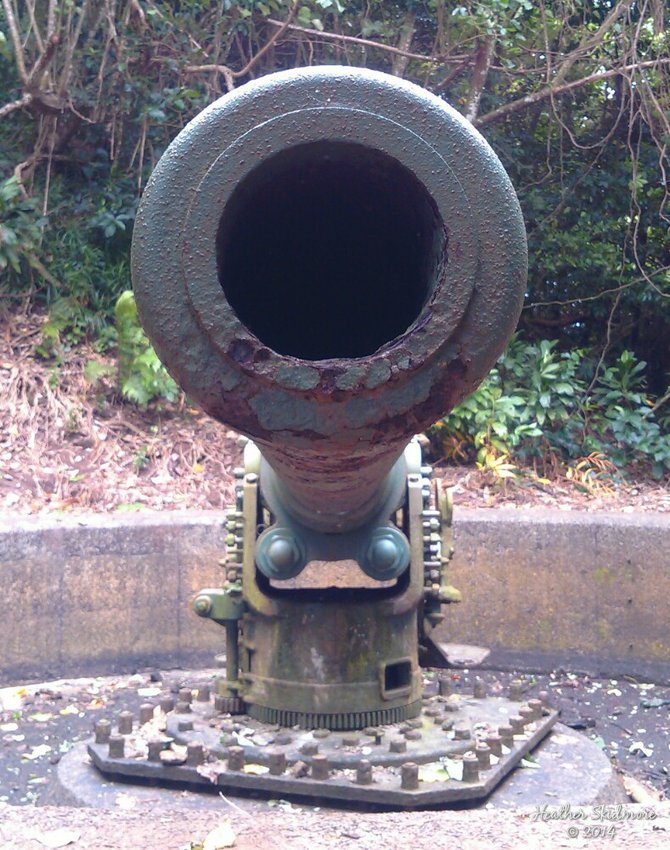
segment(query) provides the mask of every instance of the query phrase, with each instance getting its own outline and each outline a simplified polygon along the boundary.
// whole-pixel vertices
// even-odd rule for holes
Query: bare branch
[[[404,55],[395,55],[393,60],[391,73],[397,77],[403,77],[406,71],[409,59],[407,52],[411,46],[415,31],[416,13],[413,11],[408,11],[401,29],[398,45],[399,49],[405,52]]]
[[[495,41],[493,34],[478,40],[475,55],[474,66],[464,116],[469,122],[473,123],[477,116],[482,95],[492,60]]]
[[[255,54],[251,57],[243,69],[233,73],[235,78],[245,76],[257,63],[260,59],[284,33],[291,24],[299,8],[300,0],[294,0],[286,19],[280,26],[279,30],[273,34],[263,47]]]
[[[423,61],[437,63],[442,60],[438,57],[433,57],[415,53],[368,39],[345,35],[337,33],[329,33],[292,24],[285,29],[322,39],[337,41],[375,48],[389,53]],[[266,22],[274,26],[284,26],[281,22],[268,18]],[[456,60],[460,61],[464,57],[452,57]]]
[[[28,74],[26,70],[25,56],[14,12],[10,0],[2,0],[4,10],[14,49],[16,65],[20,80],[25,85],[28,81]]]
[[[595,72],[586,76],[561,85],[549,85],[530,94],[502,106],[476,119],[473,123],[478,127],[486,126],[512,114],[516,113],[544,100],[593,83],[641,70],[668,65],[670,64],[670,57],[653,60],[639,62],[600,72]]]
[[[2,118],[14,111],[30,105],[33,100],[33,94],[27,93],[20,98],[12,102],[6,104],[0,108],[0,118]]]

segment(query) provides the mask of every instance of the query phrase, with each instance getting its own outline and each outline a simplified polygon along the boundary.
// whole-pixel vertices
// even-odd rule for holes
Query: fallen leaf
[[[203,850],[222,850],[222,848],[226,848],[234,846],[236,838],[235,833],[231,825],[230,820],[226,819],[218,826],[207,835],[203,843]]]
[[[243,770],[244,773],[252,775],[264,775],[269,773],[269,767],[259,764],[253,763],[249,763],[244,765]]]
[[[66,708],[59,710],[59,714],[64,716],[71,715],[79,715],[79,710],[74,704],[69,704]]]
[[[44,832],[38,831],[32,831],[29,836],[47,848],[61,848],[77,842],[80,837],[80,833],[64,827]]]
[[[153,697],[157,696],[161,693],[161,689],[157,687],[142,687],[137,690],[137,694],[142,697]]]
[[[646,699],[641,701],[640,704],[643,708],[658,708],[666,705],[670,705],[670,699],[663,699],[658,698],[654,699]]]
[[[53,714],[46,712],[39,712],[28,716],[28,720],[40,723],[45,722],[53,718]]]
[[[43,744],[35,746],[29,753],[24,753],[22,756],[23,759],[30,760],[34,760],[43,756],[51,752],[53,750],[49,745]]]

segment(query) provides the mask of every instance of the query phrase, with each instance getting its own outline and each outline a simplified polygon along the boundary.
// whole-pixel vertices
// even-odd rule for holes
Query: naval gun
[[[501,163],[481,135],[441,99],[410,83],[364,69],[317,67],[280,72],[252,82],[212,103],[179,134],[160,159],[143,196],[133,234],[132,279],[141,321],[161,360],[186,393],[211,416],[247,437],[244,468],[237,471],[236,502],[229,511],[226,574],[221,587],[204,589],[193,602],[196,613],[220,623],[226,630],[226,675],[216,683],[215,711],[274,729],[294,730],[283,750],[239,747],[231,728],[217,740],[192,742],[196,761],[217,757],[219,784],[277,791],[276,783],[297,781],[296,763],[307,763],[308,780],[282,792],[365,799],[408,805],[488,794],[495,770],[477,780],[470,750],[490,745],[456,733],[442,713],[449,699],[445,683],[429,716],[444,740],[435,742],[420,731],[426,707],[418,649],[443,617],[442,606],[459,599],[446,574],[452,547],[448,495],[432,484],[415,437],[472,392],[491,368],[513,331],[523,302],[527,263],[525,231],[517,198]],[[452,751],[463,760],[465,779],[426,791],[419,787],[417,767]],[[495,728],[490,747],[499,755],[498,779],[546,732],[555,717],[535,705],[533,730],[503,759]],[[328,584],[328,565],[348,563],[359,578],[338,587]],[[371,780],[377,764],[403,774],[400,786],[391,788],[381,775]],[[350,743],[366,730],[377,743],[379,758]],[[354,771],[350,792],[340,788],[331,771]],[[91,752],[103,770],[115,771],[96,744]],[[327,578],[314,586],[300,581],[305,573]],[[241,766],[250,760],[263,768],[247,776]],[[148,770],[160,762],[155,742]],[[193,711],[183,699],[175,712]],[[181,720],[189,735],[194,723]]]

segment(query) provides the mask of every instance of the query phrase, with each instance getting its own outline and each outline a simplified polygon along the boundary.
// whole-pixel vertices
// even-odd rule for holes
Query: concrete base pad
[[[544,742],[536,748],[533,757],[538,767],[517,768],[487,799],[484,805],[497,808],[516,808],[520,806],[569,805],[577,806],[626,802],[627,798],[608,759],[592,741],[559,723]],[[59,762],[58,777],[64,800],[81,805],[106,809],[120,808],[131,809],[146,803],[156,810],[196,809],[221,811],[222,802],[219,794],[162,788],[152,786],[110,782],[103,778],[91,764],[84,744],[78,744]],[[276,802],[248,795],[234,797],[236,807],[257,812],[273,808]],[[301,807],[308,810],[309,806],[301,802]],[[322,802],[318,809],[328,808]]]

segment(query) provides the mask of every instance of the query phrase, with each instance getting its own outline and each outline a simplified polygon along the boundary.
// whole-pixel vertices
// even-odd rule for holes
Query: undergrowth
[[[625,350],[608,366],[594,362],[583,349],[559,352],[557,341],[526,342],[516,336],[479,388],[432,428],[428,434],[446,460],[457,462],[476,462],[479,468],[490,470],[498,481],[519,479],[526,474],[522,470],[533,469],[536,478],[543,478],[563,466],[566,476],[588,492],[606,489],[618,480],[624,467],[647,466],[654,478],[660,479],[670,474],[670,416],[663,406],[667,406],[667,396],[655,404],[645,391],[644,371],[646,364]]]

